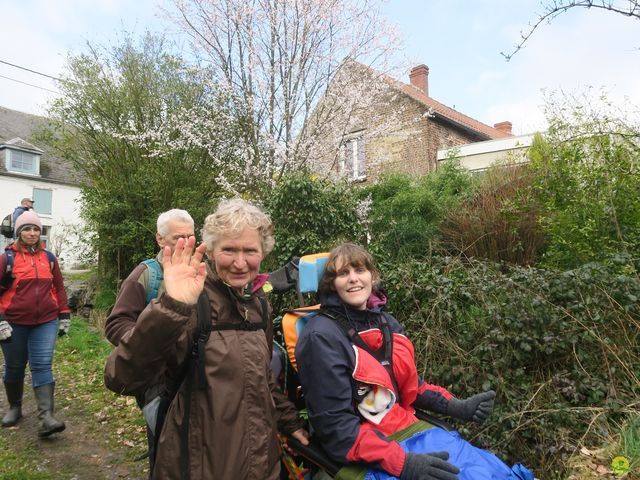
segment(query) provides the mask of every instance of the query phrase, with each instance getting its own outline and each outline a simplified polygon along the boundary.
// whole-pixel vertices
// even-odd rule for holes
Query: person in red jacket
[[[3,380],[10,408],[2,420],[2,427],[14,426],[22,416],[22,402],[26,364],[29,363],[40,422],[38,437],[47,437],[65,429],[65,423],[54,417],[54,382],[52,364],[57,335],[63,335],[68,332],[70,324],[70,313],[59,264],[52,254],[44,250],[40,240],[42,229],[41,220],[35,212],[27,211],[18,217],[15,227],[17,238],[0,257],[0,283],[3,287],[0,291],[0,342],[5,362],[4,376]],[[13,264],[10,272],[7,263],[9,256],[13,256]]]
[[[387,299],[379,285],[380,277],[370,254],[357,244],[345,243],[333,249],[327,263],[320,287],[321,311],[307,323],[298,340],[295,353],[308,410],[309,420],[317,438],[328,455],[337,463],[362,465],[369,468],[366,478],[399,478],[403,480],[445,480],[518,479],[504,463],[488,452],[482,452],[454,434],[440,429],[421,430],[423,426],[415,415],[415,408],[441,413],[460,420],[482,422],[492,413],[495,391],[482,392],[465,399],[458,399],[442,387],[427,383],[419,377],[415,363],[413,344],[406,336],[398,320],[383,310]],[[410,449],[394,438],[399,432],[410,432],[412,445]]]

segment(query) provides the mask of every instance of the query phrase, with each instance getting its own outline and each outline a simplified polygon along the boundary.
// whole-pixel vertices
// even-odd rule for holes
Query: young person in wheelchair
[[[397,319],[382,310],[387,298],[379,288],[380,278],[371,255],[360,246],[346,242],[331,251],[320,286],[321,312],[309,320],[298,340],[295,351],[300,382],[304,390],[310,423],[316,437],[328,455],[338,463],[360,466],[360,479],[365,469],[367,479],[433,480],[530,479],[534,476],[521,476],[489,452],[476,448],[464,440],[455,432],[449,432],[420,421],[415,415],[415,408],[441,413],[460,420],[482,422],[491,414],[496,392],[486,391],[465,399],[457,399],[444,388],[426,383],[419,378],[415,363],[413,346]]]

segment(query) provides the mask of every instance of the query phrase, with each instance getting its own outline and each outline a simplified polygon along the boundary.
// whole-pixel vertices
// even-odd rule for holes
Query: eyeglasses
[[[186,240],[191,236],[195,236],[192,234],[177,234],[171,237],[171,239],[175,242],[176,242],[181,238]]]

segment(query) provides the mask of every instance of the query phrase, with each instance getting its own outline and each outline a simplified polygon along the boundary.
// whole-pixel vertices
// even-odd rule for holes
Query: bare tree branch
[[[541,26],[545,23],[549,24],[558,16],[574,8],[600,9],[630,17],[640,21],[640,1],[636,0],[554,0],[548,3],[542,2],[543,11],[534,23],[530,23],[528,29],[519,31],[521,38],[510,53],[501,52],[501,55],[508,61],[525,46],[526,43]]]

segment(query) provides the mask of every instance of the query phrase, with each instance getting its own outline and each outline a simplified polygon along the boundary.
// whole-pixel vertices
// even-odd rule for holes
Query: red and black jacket
[[[342,304],[335,293],[322,297],[322,307],[329,315],[320,314],[310,319],[297,342],[296,353],[300,381],[304,390],[310,421],[315,433],[329,456],[343,464],[354,462],[365,463],[399,477],[404,465],[405,453],[398,443],[389,439],[388,435],[415,421],[413,406],[418,406],[438,412],[444,412],[452,395],[442,387],[425,383],[418,377],[413,356],[413,346],[405,336],[401,325],[394,317],[381,310],[381,306],[387,299],[366,311],[354,310]],[[380,343],[380,316],[384,315],[393,339],[393,369],[396,378],[390,382],[385,376],[385,371],[364,351],[356,347],[335,320],[329,317],[334,313],[347,316],[351,324],[370,345],[371,340]],[[370,383],[386,387],[394,391],[397,402],[385,419],[377,425],[365,419],[358,411],[358,402],[362,401],[361,382],[367,376],[371,377]]]
[[[19,246],[14,243],[6,247],[12,250],[14,258],[12,273],[14,278],[9,288],[0,297],[0,315],[3,314],[10,323],[25,325],[39,325],[55,319],[62,313],[70,313],[62,276],[57,260],[53,262],[53,269],[46,253],[42,248],[32,249]],[[6,271],[6,257],[3,252],[0,256],[0,282],[7,279],[3,278],[11,274]]]

